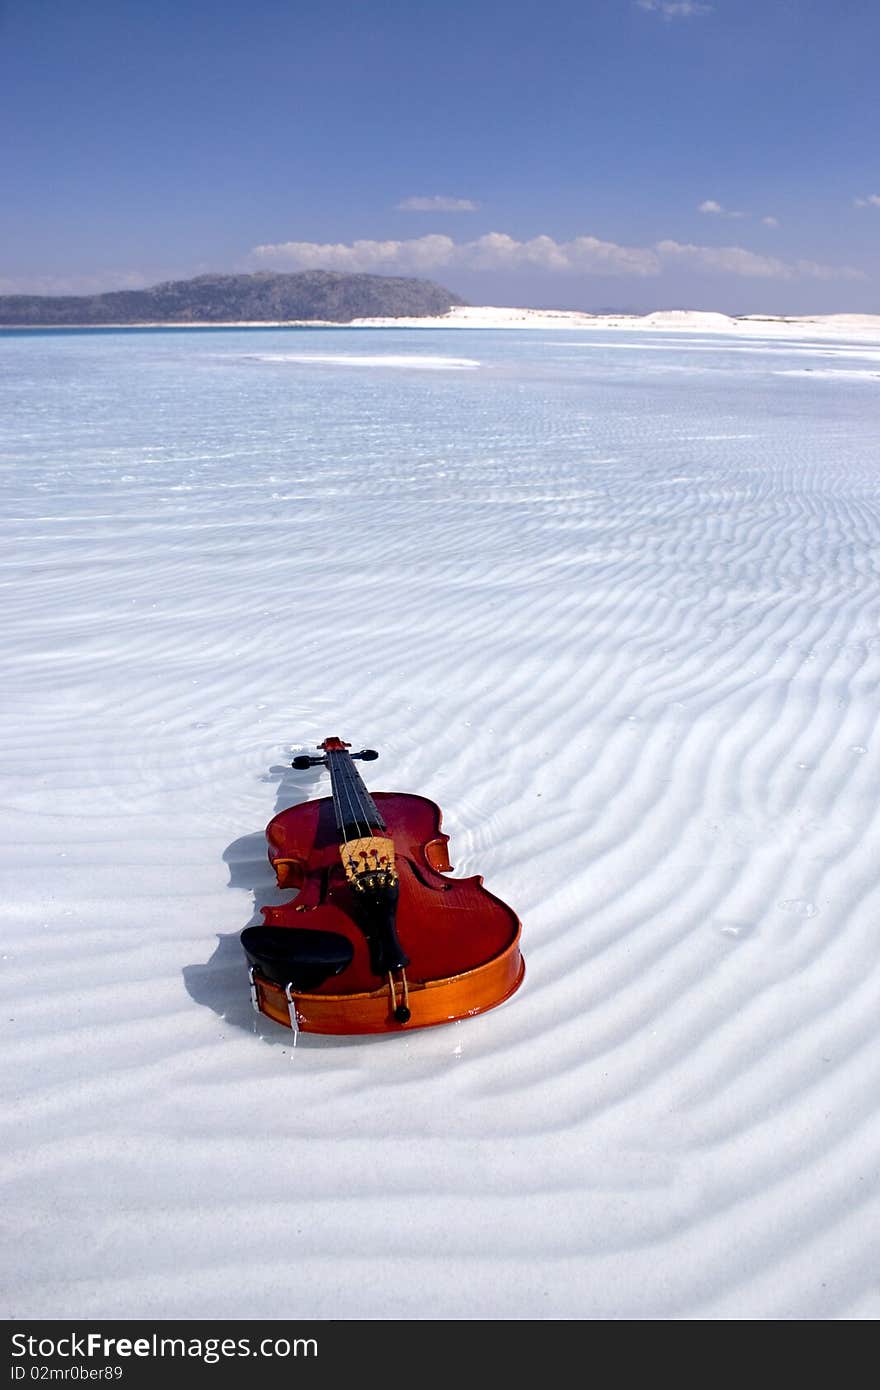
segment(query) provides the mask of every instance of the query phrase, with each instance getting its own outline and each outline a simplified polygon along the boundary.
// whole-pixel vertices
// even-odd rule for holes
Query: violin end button
[[[394,1012],[394,1020],[402,1025],[410,1021],[411,1013],[407,1007],[401,1005],[396,1008]]]

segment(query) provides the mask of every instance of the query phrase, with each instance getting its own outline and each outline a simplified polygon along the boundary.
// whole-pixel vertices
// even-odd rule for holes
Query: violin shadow
[[[268,1044],[289,1048],[293,1042],[291,1031],[252,1008],[247,964],[239,938],[240,932],[218,934],[216,950],[208,961],[185,966],[182,971],[185,988],[194,1002],[213,1011],[227,1024],[259,1037]],[[251,915],[240,929],[263,922],[262,907],[293,901],[291,892],[279,889],[268,858],[265,832],[259,831],[237,838],[224,851],[222,857],[229,869],[229,888],[250,890],[253,895]],[[279,783],[273,815],[309,800],[308,793],[321,775],[319,769],[312,773],[293,772],[289,766],[274,766],[261,780]],[[369,1038],[299,1033],[295,1042],[296,1047],[336,1047],[388,1041],[389,1034]]]

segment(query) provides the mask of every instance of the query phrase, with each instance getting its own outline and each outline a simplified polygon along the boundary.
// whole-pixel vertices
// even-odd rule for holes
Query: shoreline
[[[112,323],[0,324],[0,331],[108,331],[156,329],[330,328],[335,329],[381,328],[454,329],[508,329],[554,331],[617,330],[629,331],[698,332],[723,335],[773,337],[811,336],[835,338],[857,336],[880,342],[880,314],[751,315],[731,316],[719,312],[688,310],[661,310],[644,314],[593,314],[579,311],[479,306],[457,306],[440,316],[359,318],[346,322],[323,320],[298,320],[150,321],[139,323]]]

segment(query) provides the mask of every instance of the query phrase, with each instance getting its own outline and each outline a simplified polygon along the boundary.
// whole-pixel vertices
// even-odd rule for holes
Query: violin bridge
[[[397,884],[393,840],[383,837],[371,836],[346,841],[341,847],[340,853],[346,878],[354,889],[361,892],[366,888],[390,888]]]

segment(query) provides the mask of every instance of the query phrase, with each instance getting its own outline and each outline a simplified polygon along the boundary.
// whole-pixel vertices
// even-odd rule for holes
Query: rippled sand
[[[675,335],[458,335],[354,332],[311,338],[186,333],[0,336],[0,447],[4,469],[3,896],[5,1317],[866,1319],[877,1317],[878,1118],[878,719],[880,543],[875,352],[839,327],[832,368],[825,343]],[[441,805],[456,877],[476,873],[522,917],[527,979],[512,1000],[479,1018],[396,1038],[299,1038],[251,1012],[239,932],[276,893],[262,832],[275,810],[327,792],[321,773],[294,774],[289,758],[330,734],[381,750],[364,772],[371,789],[420,792]]]

